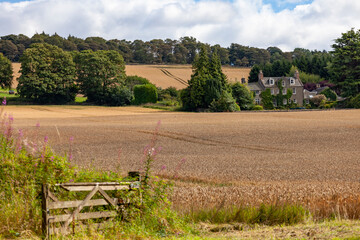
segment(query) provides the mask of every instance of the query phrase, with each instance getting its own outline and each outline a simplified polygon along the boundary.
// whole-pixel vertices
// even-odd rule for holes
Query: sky
[[[108,40],[113,39],[124,39],[132,41],[136,39],[140,39],[145,41],[153,39],[178,39],[185,36],[191,36],[202,42],[212,44],[219,44],[224,47],[228,47],[232,43],[236,43],[246,46],[265,48],[272,46],[278,47],[285,51],[290,51],[297,47],[315,50],[330,50],[334,40],[352,28],[360,29],[360,0],[354,0],[27,0],[0,0],[0,36],[11,34],[24,34],[30,37],[34,34],[44,32],[51,35],[56,33],[64,37],[71,35],[83,38],[91,36],[99,36]]]

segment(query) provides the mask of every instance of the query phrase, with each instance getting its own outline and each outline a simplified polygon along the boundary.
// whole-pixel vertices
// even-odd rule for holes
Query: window
[[[297,103],[297,100],[295,99],[292,101],[295,103]]]
[[[258,90],[256,90],[255,93],[257,95],[259,95],[260,91]]]
[[[272,89],[270,90],[272,95],[274,95],[274,89]]]
[[[283,105],[286,105],[287,104],[287,100],[285,99],[283,99]]]
[[[274,79],[270,79],[269,82],[270,85],[274,85]]]
[[[291,78],[290,81],[290,85],[294,85],[295,84],[295,80]]]
[[[296,92],[296,88],[291,89],[293,90],[293,93],[295,96]]]
[[[307,104],[309,104],[309,99],[306,99],[305,102]]]
[[[283,95],[286,95],[287,93],[287,89],[285,87],[282,91]]]
[[[288,103],[291,104],[291,99],[290,100],[289,98]]]
[[[286,81],[282,80],[282,87],[285,87],[285,82]]]
[[[277,107],[277,103],[276,99],[273,99],[273,104],[276,108]]]
[[[256,98],[255,101],[255,102],[258,106],[260,103],[260,99]]]

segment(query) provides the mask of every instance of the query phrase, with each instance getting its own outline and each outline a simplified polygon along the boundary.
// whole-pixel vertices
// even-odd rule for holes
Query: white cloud
[[[0,35],[15,34],[21,33],[31,36],[36,32],[57,33],[65,37],[69,34],[80,37],[95,36],[101,36],[107,39],[114,38],[132,40],[138,39],[147,40],[158,38],[169,38],[176,39],[183,36],[192,36],[203,42],[214,44],[218,43],[224,46],[228,46],[232,43],[258,47],[277,46],[285,50],[291,50],[297,47],[312,49],[330,49],[333,40],[352,27],[360,28],[360,0],[315,0],[311,3],[297,6],[292,10],[285,10],[278,12],[274,12],[270,5],[263,4],[261,0],[245,0],[223,1],[210,0],[197,2],[193,0],[55,0],[35,0],[30,2],[10,3],[0,3]],[[307,2],[300,0],[282,0],[278,2],[301,3]]]

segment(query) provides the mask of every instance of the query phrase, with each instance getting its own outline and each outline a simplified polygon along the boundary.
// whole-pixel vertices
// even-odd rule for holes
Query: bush
[[[217,100],[213,100],[213,101],[210,105],[210,110],[214,112],[233,112],[240,111],[240,107],[236,104],[235,100],[231,95],[231,94],[225,91],[223,91],[219,99]]]
[[[151,84],[149,80],[145,78],[137,76],[137,75],[133,76],[127,76],[125,80],[125,84],[132,92],[133,90],[135,85],[140,85]]]
[[[326,96],[326,98],[332,100],[330,101],[335,101],[337,100],[337,96],[335,92],[329,88],[328,88],[324,90],[320,93]]]
[[[253,102],[253,96],[250,90],[244,85],[237,82],[236,84],[231,85],[232,91],[232,95],[242,110],[246,110],[251,109]]]
[[[134,103],[138,105],[138,104],[151,103],[156,103],[157,101],[158,96],[157,94],[157,90],[155,86],[151,84],[145,84],[143,85],[135,85],[134,88],[134,94],[135,100],[134,98]]]
[[[312,105],[314,105],[316,107],[323,107],[325,105],[326,101],[326,96],[322,94],[321,94],[314,96],[311,100]]]
[[[133,100],[133,95],[132,90],[131,92],[129,88],[126,87],[114,86],[110,88],[109,88],[104,98],[104,102],[106,105],[113,106],[123,106],[131,104],[131,103]]]
[[[260,105],[254,105],[251,110],[260,111],[264,110],[262,106]]]
[[[358,108],[356,109],[360,108],[360,94],[356,95],[355,97],[351,98],[349,102],[348,107],[353,108]]]
[[[159,101],[164,100],[177,100],[179,98],[180,92],[174,87],[170,87],[163,89],[159,87],[158,89],[157,87],[158,95],[158,99]]]

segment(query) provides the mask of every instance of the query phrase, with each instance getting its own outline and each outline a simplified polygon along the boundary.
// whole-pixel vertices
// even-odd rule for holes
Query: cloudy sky
[[[342,32],[346,32],[352,28],[360,29],[360,0],[31,0],[27,1],[11,0],[0,0],[0,36],[11,34],[23,34],[31,36],[35,33],[44,31],[49,34],[57,33],[66,38],[69,34],[83,38],[90,36],[100,36],[106,39],[124,39],[131,40],[140,39],[145,40],[170,38],[175,39],[185,36],[192,36],[203,42],[214,44],[219,44],[226,47],[233,43],[264,48],[271,46],[277,46],[284,50],[292,50],[296,47],[321,50],[330,50],[334,39],[340,37]]]

